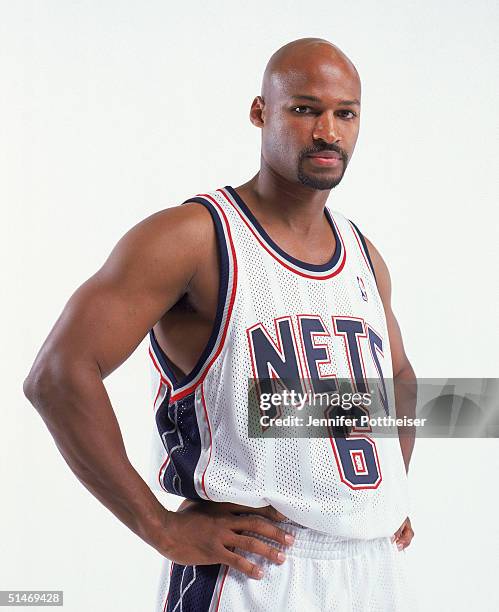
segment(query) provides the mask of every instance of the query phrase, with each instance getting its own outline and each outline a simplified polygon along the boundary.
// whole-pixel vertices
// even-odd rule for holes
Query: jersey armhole
[[[182,204],[196,202],[206,207],[210,213],[214,224],[218,249],[219,271],[219,284],[216,314],[212,330],[209,339],[195,365],[189,373],[180,379],[174,373],[170,360],[160,346],[152,328],[149,332],[151,347],[164,373],[171,382],[173,387],[172,400],[182,391],[182,397],[193,390],[204,376],[213,361],[218,354],[226,334],[231,311],[231,306],[233,301],[236,281],[234,271],[235,262],[233,249],[229,249],[223,220],[215,205],[205,197],[196,196],[186,200]]]
[[[377,281],[375,272],[371,257],[368,249],[366,241],[364,236],[358,227],[353,221],[349,219],[350,224],[354,227],[354,232],[360,241],[359,247],[363,253],[364,257],[365,258],[377,284]]]

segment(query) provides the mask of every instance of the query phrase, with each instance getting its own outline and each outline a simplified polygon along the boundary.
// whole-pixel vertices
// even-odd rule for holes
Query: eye
[[[357,117],[357,113],[354,112],[350,110],[340,110],[339,113],[341,116],[347,119],[352,119],[355,117]],[[345,115],[349,115],[350,116],[345,116]]]
[[[296,106],[291,109],[295,114],[309,114],[313,112],[314,112],[312,108],[308,106]]]

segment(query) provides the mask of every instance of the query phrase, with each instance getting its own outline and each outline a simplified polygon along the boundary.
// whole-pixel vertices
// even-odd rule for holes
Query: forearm
[[[395,396],[396,414],[399,419],[405,416],[409,418],[414,418],[415,416],[417,397],[417,382],[413,368],[409,364],[394,377],[394,390]],[[415,426],[410,427],[399,427],[398,432],[400,445],[407,473],[415,442]]]
[[[158,542],[153,540],[165,519],[167,512],[128,460],[120,430],[97,365],[84,364],[78,367],[77,373],[69,368],[56,374],[47,370],[38,376],[36,383],[28,377],[25,386],[26,394],[45,422],[58,448],[71,469],[84,486],[118,518],[134,532],[150,544],[157,547]]]

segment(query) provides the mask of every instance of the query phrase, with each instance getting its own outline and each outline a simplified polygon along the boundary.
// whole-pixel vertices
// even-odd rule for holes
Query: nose
[[[321,140],[329,144],[338,142],[341,139],[338,130],[333,111],[332,110],[321,113],[316,122],[313,130],[312,137],[315,140]]]

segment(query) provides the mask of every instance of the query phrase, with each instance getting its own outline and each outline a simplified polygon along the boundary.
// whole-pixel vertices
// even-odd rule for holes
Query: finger
[[[402,524],[397,531],[395,531],[391,538],[392,542],[396,541],[401,535],[403,531],[407,526],[408,524],[410,527],[410,520],[407,518]]]
[[[394,542],[395,542],[400,538],[402,531],[403,530],[399,529],[391,536],[391,541]]]
[[[226,565],[243,573],[249,577],[256,579],[261,579],[263,576],[263,569],[259,566],[251,562],[243,556],[225,549],[227,551],[222,556],[221,563]]]
[[[259,555],[275,563],[280,564],[284,562],[286,557],[284,553],[276,548],[267,544],[264,542],[256,538],[244,535],[234,534],[228,544],[235,546],[240,549]]]
[[[403,528],[400,528],[394,535],[392,539],[396,542],[397,541],[402,537],[404,530]]]
[[[225,506],[228,511],[234,513],[240,513],[255,514],[263,516],[271,520],[282,522],[288,518],[285,515],[276,510],[273,506],[269,505],[269,506],[255,508],[237,504],[231,503],[224,503],[221,505]]]
[[[408,527],[397,540],[397,547],[401,550],[408,547],[410,544],[414,535],[414,530],[413,532],[412,528]]]
[[[402,532],[396,539],[395,542],[399,548],[400,549],[404,547],[410,543],[414,534],[413,530],[409,527],[406,527]]]
[[[235,517],[235,522],[231,529],[238,531],[249,531],[257,534],[262,535],[283,545],[288,546],[294,542],[294,536],[288,533],[274,524],[255,515],[256,516],[240,517]]]

